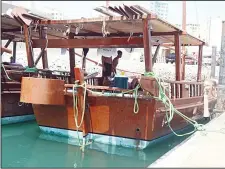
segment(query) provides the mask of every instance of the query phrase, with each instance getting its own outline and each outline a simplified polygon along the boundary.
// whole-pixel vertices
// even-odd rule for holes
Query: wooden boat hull
[[[34,120],[35,118],[33,111],[32,105],[30,104],[24,103],[20,103],[20,92],[16,91],[13,91],[5,93],[3,92],[1,95],[1,123],[2,125],[7,124],[17,123],[27,121]]]
[[[140,110],[138,114],[133,114],[133,107],[134,101],[133,99],[108,97],[89,97],[90,106],[90,110],[88,114],[86,114],[90,119],[89,134],[87,135],[87,139],[91,139],[99,143],[135,148],[137,145],[137,141],[139,141],[139,148],[143,149],[152,143],[152,141],[167,135],[171,134],[171,130],[164,124],[163,126],[163,120],[166,114],[162,112],[154,112],[152,104],[155,100],[143,100],[139,101]],[[40,105],[33,105],[34,113],[38,124],[41,130],[45,132],[75,138],[82,138],[82,133],[83,129],[82,126],[77,134],[73,110],[72,97],[66,95],[66,106]],[[193,115],[193,112],[196,102],[193,105],[187,108],[180,109],[184,114],[191,118],[198,120],[202,118],[203,103],[197,107],[200,112]],[[189,124],[177,115],[175,115],[171,125],[175,131],[185,128]],[[212,100],[209,104],[212,107],[216,100]],[[79,115],[78,121],[80,121],[80,117]]]
[[[30,103],[34,102],[33,108],[37,123],[43,131],[60,135],[76,138],[82,138],[93,139],[95,142],[134,148],[139,147],[141,150],[145,148],[155,140],[172,133],[168,126],[164,124],[165,112],[163,109],[163,105],[154,99],[138,98],[139,111],[136,115],[133,110],[134,106],[134,98],[129,97],[109,96],[106,93],[101,96],[88,95],[87,100],[87,108],[85,112],[83,124],[79,129],[78,134],[75,122],[75,117],[73,109],[73,97],[71,92],[60,96],[59,92],[52,89],[62,87],[61,81],[53,80],[28,78],[22,82],[21,93],[21,101]],[[201,119],[203,116],[203,97],[191,97],[193,98],[177,99],[172,102],[178,110],[190,118],[197,120]],[[171,123],[171,127],[176,131],[185,128],[189,124],[184,120],[179,115],[175,114]],[[209,107],[213,107],[216,103],[216,99],[209,99]],[[81,117],[81,112],[79,112],[78,119],[78,123],[80,123]],[[36,92],[35,86],[38,86],[40,92]],[[43,103],[43,97],[46,96],[47,101]],[[32,91],[27,92],[29,87]],[[57,98],[56,96],[63,98]]]

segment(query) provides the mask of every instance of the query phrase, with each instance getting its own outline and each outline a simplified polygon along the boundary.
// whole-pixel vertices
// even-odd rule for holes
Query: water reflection
[[[75,146],[77,140],[73,139],[69,139],[65,137],[60,137],[42,133],[37,126],[36,122],[27,122],[18,124],[6,125],[2,126],[2,166],[5,167],[72,167],[76,168],[81,167],[146,167],[152,163],[175,146],[185,139],[187,137],[179,137],[173,136],[161,142],[157,143],[146,149],[137,151],[137,150],[121,147],[112,146],[94,143],[86,147],[84,152],[81,151],[79,146]]]

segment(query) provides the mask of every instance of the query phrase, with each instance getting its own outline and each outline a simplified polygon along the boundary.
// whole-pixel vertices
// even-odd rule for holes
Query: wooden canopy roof
[[[93,18],[85,18],[70,20],[52,20],[46,19],[25,13],[22,14],[22,16],[28,19],[32,20],[30,26],[32,30],[32,39],[39,39],[39,33],[38,31],[40,27],[45,26],[47,27],[47,35],[48,39],[68,39],[67,33],[69,32],[74,33],[75,39],[83,39],[102,38],[104,35],[108,37],[142,37],[143,33],[143,19],[148,17],[150,19],[151,27],[151,31],[152,41],[158,43],[169,44],[173,47],[174,39],[174,33],[178,32],[180,35],[181,46],[196,46],[204,44],[203,41],[188,34],[177,27],[159,18],[155,15],[149,12],[145,9],[139,6],[135,5],[135,6],[126,7],[123,13],[117,10],[117,16],[108,12],[103,9],[98,8],[94,9],[108,16]],[[1,16],[2,22],[1,28],[2,30],[2,39],[14,38],[14,40],[24,40],[24,35],[22,31],[23,29],[20,22],[19,17],[13,18],[5,14]],[[136,14],[131,15],[131,12],[125,12],[130,10],[136,11]],[[116,7],[109,7],[112,13],[114,8],[115,11]],[[120,10],[120,7],[116,8]]]

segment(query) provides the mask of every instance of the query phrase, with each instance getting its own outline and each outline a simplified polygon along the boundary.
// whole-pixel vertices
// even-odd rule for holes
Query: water
[[[156,160],[175,146],[183,141],[186,137],[179,137],[173,136],[164,141],[146,149],[143,151],[139,151],[126,148],[117,147],[109,146],[105,146],[105,148],[117,150],[119,152],[119,155],[115,155],[109,154],[96,150],[86,149],[84,153],[81,152],[80,147],[72,145],[67,144],[67,138],[60,138],[62,142],[52,141],[43,139],[43,133],[39,129],[35,120],[31,122],[21,123],[6,125],[2,125],[2,167],[75,167],[73,168],[80,167],[147,167]],[[46,139],[46,135],[44,134],[44,135]]]

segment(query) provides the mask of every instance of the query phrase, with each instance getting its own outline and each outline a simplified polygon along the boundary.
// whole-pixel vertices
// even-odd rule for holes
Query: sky
[[[201,34],[205,34],[210,35],[210,42],[207,43],[210,45],[216,45],[218,49],[220,49],[221,43],[221,32],[222,24],[221,20],[225,20],[225,14],[224,9],[225,5],[225,1],[186,1],[186,16],[187,24],[191,23],[194,24],[200,24],[200,26],[204,28],[201,32]],[[89,18],[92,17],[96,17],[100,14],[92,9],[96,8],[94,7],[105,6],[107,1],[11,1],[13,5],[17,5],[33,10],[37,12],[43,12],[44,8],[48,8],[55,9],[62,12],[66,18],[64,19],[75,19],[83,17]],[[182,24],[182,1],[164,1],[168,3],[168,21],[173,24]],[[137,4],[146,8],[150,10],[150,1],[109,1],[109,5],[113,6],[114,5],[120,5],[124,4],[131,5],[135,5]],[[209,26],[209,20],[211,20],[211,24],[210,29],[211,31],[208,30]],[[10,4],[10,1],[6,2]]]
[[[43,7],[53,8],[63,12],[65,16],[69,17],[69,19],[75,18],[88,17],[95,17],[98,13],[93,10],[96,7],[106,5],[106,1],[32,1],[34,2],[28,1],[14,1],[13,4],[17,4],[26,7],[31,5],[32,3],[35,8],[40,9]],[[213,18],[219,17],[225,21],[225,14],[224,9],[225,5],[225,1],[187,1],[187,24],[192,23],[201,24],[207,21],[210,17]],[[174,24],[182,24],[182,1],[167,1],[169,6],[168,13],[168,21]],[[109,4],[112,5],[124,4],[131,5],[137,4],[142,6],[148,9],[148,6],[150,6],[150,1],[109,1]]]

